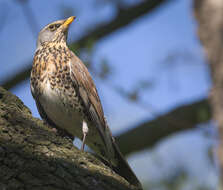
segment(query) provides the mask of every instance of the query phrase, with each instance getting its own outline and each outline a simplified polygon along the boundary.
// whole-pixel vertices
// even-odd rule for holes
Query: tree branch
[[[137,189],[130,185],[126,180],[119,176],[92,155],[88,153],[80,151],[74,147],[72,141],[56,135],[49,127],[45,126],[41,120],[32,117],[31,113],[28,108],[24,106],[22,102],[15,96],[0,87],[0,172],[0,189],[34,189],[66,190],[70,189],[81,190],[95,189],[112,190],[132,190]]]
[[[153,146],[158,142],[166,137],[175,133],[194,128],[197,124],[201,123],[206,122],[211,119],[211,113],[208,101],[206,99],[190,104],[179,107],[153,120],[147,121],[136,126],[131,130],[116,137],[116,142],[118,143],[121,150],[124,155],[127,155],[133,152],[139,151],[147,148],[151,148]],[[187,125],[182,125],[181,123],[175,124],[177,123],[169,123],[173,118],[177,118],[178,121],[187,121]]]
[[[138,18],[139,18],[147,13],[151,12],[165,2],[171,1],[169,0],[148,0],[141,3],[126,9],[120,9],[116,17],[111,21],[107,23],[101,25],[97,27],[93,30],[76,41],[71,43],[70,46],[71,49],[80,48],[87,46],[88,43],[94,41],[94,42],[98,41],[121,28],[130,24]],[[28,78],[30,74],[31,66],[28,66],[28,67],[21,71],[17,73],[13,76],[3,81],[2,85],[5,89],[9,89],[13,87]],[[30,64],[33,61],[29,61]]]
[[[218,127],[219,139],[218,144],[218,148],[213,152],[217,152],[218,159],[218,163],[220,174],[218,190],[223,189],[223,116],[223,106],[222,102],[223,92],[223,55],[222,57],[223,47],[222,33],[223,29],[223,1],[211,0],[194,0],[194,11],[196,19],[198,22],[198,35],[203,46],[205,50],[206,55],[210,68],[212,80],[212,84],[213,86],[210,95],[210,101],[211,107],[213,111],[213,118],[216,123]]]

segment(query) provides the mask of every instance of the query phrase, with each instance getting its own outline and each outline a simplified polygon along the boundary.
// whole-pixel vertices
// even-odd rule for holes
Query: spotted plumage
[[[109,162],[115,171],[125,178],[131,183],[140,186],[140,183],[123,157],[114,141],[106,121],[104,115],[100,100],[94,83],[87,69],[80,59],[71,51],[68,48],[66,43],[68,27],[75,17],[71,17],[65,20],[62,20],[49,24],[40,31],[37,42],[37,49],[35,53],[31,75],[31,91],[36,103],[39,112],[41,116],[49,125],[65,131],[70,136],[79,138],[83,140],[82,149],[84,149],[84,145],[85,143],[93,150],[102,157]]]

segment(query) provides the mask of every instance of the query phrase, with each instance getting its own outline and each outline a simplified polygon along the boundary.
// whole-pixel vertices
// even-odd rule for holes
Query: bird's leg
[[[86,122],[83,120],[82,129],[83,134],[82,145],[81,150],[84,151],[85,141],[88,131],[88,127]]]

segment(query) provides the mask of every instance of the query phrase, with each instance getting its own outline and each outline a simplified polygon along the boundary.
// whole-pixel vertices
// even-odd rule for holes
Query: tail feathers
[[[127,180],[130,184],[135,186],[139,188],[137,189],[142,189],[142,186],[140,182],[132,170],[122,154],[119,149],[113,138],[113,144],[115,160],[116,160],[117,164],[115,167],[113,164],[113,170],[118,174]]]
[[[142,190],[142,186],[140,182],[132,170],[122,154],[119,149],[119,148],[116,143],[114,137],[113,138],[106,119],[104,116],[106,130],[105,130],[107,138],[107,144],[106,144],[108,152],[108,157],[107,157],[114,171],[121,176],[127,180],[130,184],[135,186],[138,190]]]

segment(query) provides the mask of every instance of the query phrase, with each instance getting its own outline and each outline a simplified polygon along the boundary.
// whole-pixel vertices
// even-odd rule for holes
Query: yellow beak
[[[64,27],[68,27],[73,21],[76,17],[74,16],[69,17],[66,21],[65,21],[63,25]]]

